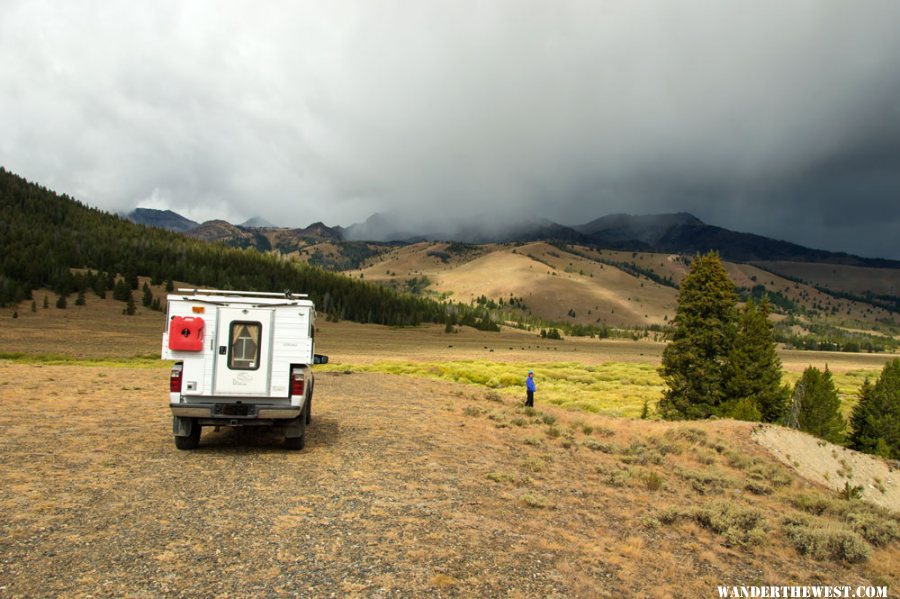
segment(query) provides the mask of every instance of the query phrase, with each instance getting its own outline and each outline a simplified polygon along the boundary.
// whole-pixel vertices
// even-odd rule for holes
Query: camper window
[[[228,368],[235,370],[255,370],[259,368],[260,350],[261,323],[236,321],[231,323],[229,349]]]

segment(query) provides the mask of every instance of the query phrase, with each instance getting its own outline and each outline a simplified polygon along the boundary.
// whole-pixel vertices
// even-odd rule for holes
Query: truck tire
[[[311,415],[312,393],[312,389],[306,403],[305,414],[305,423],[308,425],[311,421]]]
[[[175,436],[174,439],[176,448],[180,450],[190,450],[198,448],[201,432],[201,427],[195,420],[191,422],[191,430],[189,436]]]

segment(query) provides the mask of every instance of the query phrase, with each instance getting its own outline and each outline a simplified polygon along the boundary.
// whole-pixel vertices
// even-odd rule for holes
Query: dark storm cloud
[[[235,221],[256,215],[287,225],[305,225],[315,220],[347,224],[379,211],[401,215],[409,227],[441,225],[471,214],[496,214],[497,222],[536,215],[574,225],[611,212],[691,211],[708,222],[825,248],[900,258],[894,232],[900,224],[900,102],[900,4],[892,1],[691,2],[331,2],[327,3],[163,2],[159,3],[17,2],[0,1],[0,158],[5,167],[109,210],[128,210],[138,205],[173,209],[198,220],[220,216]]]

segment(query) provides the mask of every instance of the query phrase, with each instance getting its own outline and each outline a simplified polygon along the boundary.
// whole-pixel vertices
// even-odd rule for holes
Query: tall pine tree
[[[711,252],[705,255],[697,255],[692,262],[690,270],[680,286],[671,342],[664,351],[660,373],[668,387],[658,405],[659,413],[666,419],[687,419],[704,418],[718,413],[726,397],[727,364],[736,334],[736,309],[737,299],[734,287],[717,253]]]
[[[851,448],[893,459],[900,459],[900,359],[895,359],[885,365],[880,376],[874,385],[866,380],[860,392],[860,398],[851,415],[852,432],[850,438]]]
[[[801,378],[795,386],[792,398],[792,413],[796,415],[796,425],[799,429],[826,440],[835,443],[839,443],[843,440],[846,427],[846,423],[840,412],[840,399],[836,390],[830,370],[826,367],[824,373],[811,365],[803,373]]]
[[[782,369],[781,361],[777,354],[774,337],[774,330],[768,319],[769,306],[764,297],[758,305],[750,298],[739,317],[734,344],[729,355],[725,388],[727,398],[718,415],[747,420],[761,420],[765,422],[779,422],[784,418],[790,389],[781,383]]]

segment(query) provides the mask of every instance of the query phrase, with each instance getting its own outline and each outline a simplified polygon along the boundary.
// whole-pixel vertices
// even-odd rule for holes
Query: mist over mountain
[[[199,223],[182,216],[170,210],[161,210],[149,208],[137,208],[125,216],[127,220],[141,225],[156,227],[182,233],[197,227]]]
[[[277,226],[267,220],[261,217],[257,216],[251,218],[240,224],[240,226],[250,228],[273,228]]]
[[[503,219],[486,214],[452,222],[422,221],[416,225],[410,225],[411,217],[388,213],[375,213],[364,221],[345,227],[331,227],[319,221],[304,228],[275,227],[261,219],[252,219],[240,225],[234,225],[222,220],[208,221],[199,225],[171,211],[140,209],[128,216],[136,222],[180,231],[196,238],[237,247],[255,247],[262,251],[277,250],[283,252],[297,251],[307,246],[323,242],[414,243],[420,241],[452,241],[475,244],[522,242],[546,240],[610,249],[685,254],[689,255],[715,250],[726,259],[739,262],[768,261],[772,260],[823,263],[900,269],[900,261],[856,256],[844,253],[813,249],[791,242],[706,224],[694,215],[685,212],[641,215],[610,214],[579,225],[567,226],[539,217],[528,215],[515,219]]]

